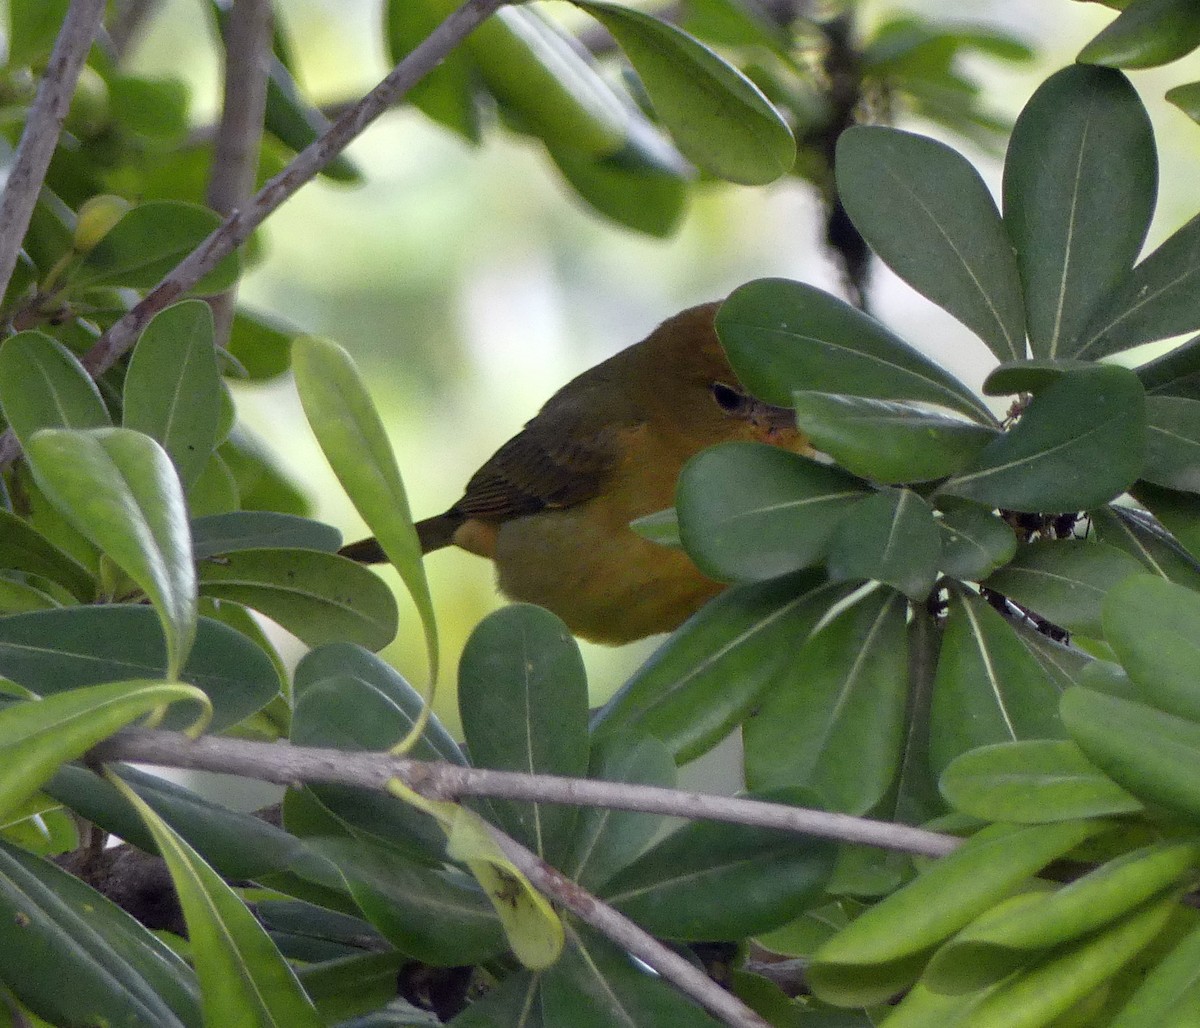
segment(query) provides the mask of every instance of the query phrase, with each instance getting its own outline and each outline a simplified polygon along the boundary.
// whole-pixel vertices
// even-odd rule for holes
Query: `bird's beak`
[[[749,416],[752,423],[763,432],[768,441],[777,434],[785,431],[796,432],[796,417],[794,408],[777,406],[752,398]]]

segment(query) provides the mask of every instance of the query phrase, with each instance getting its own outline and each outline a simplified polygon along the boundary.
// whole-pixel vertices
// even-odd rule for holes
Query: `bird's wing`
[[[499,522],[549,509],[572,507],[597,495],[620,459],[620,438],[629,425],[610,424],[598,431],[583,431],[572,409],[561,406],[553,410],[545,410],[530,422],[523,431],[503,445],[469,480],[463,497],[451,510],[466,517]]]

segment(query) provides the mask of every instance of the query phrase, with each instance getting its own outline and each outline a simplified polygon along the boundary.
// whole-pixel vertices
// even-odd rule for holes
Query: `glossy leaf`
[[[795,143],[785,121],[751,81],[702,44],[675,27],[636,9],[594,0],[573,0],[578,6],[597,19],[610,31],[637,72],[661,121],[666,125],[683,154],[701,168],[729,181],[752,185],[771,182],[790,172],[795,159]]]
[[[212,313],[206,302],[190,299],[159,312],[145,328],[130,358],[123,389],[123,425],[156,439],[170,456],[186,489],[198,478],[218,442],[221,385],[216,362]]]
[[[836,580],[874,580],[893,587],[915,601],[921,601],[929,595],[936,579],[941,556],[941,536],[930,505],[916,493],[906,489],[885,489],[863,500],[844,516],[834,535],[827,560],[829,575]]]
[[[1170,89],[1164,94],[1164,99],[1174,105],[1194,121],[1200,121],[1200,82],[1190,82]]]
[[[1200,337],[1194,337],[1157,358],[1138,366],[1135,370],[1148,395],[1180,396],[1195,400],[1200,398]]]
[[[884,1001],[916,980],[932,949],[978,916],[1021,888],[1030,875],[1104,829],[1104,822],[1073,821],[1024,828],[998,824],[984,829],[922,875],[858,917],[817,951],[807,979],[816,997],[841,1005],[867,1005]]]
[[[193,553],[197,562],[218,555],[247,549],[277,548],[318,550],[329,553],[336,552],[342,541],[341,533],[329,525],[293,515],[266,511],[241,511],[195,518],[191,522]]]
[[[719,580],[763,580],[816,564],[824,557],[838,525],[847,512],[868,493],[864,483],[835,468],[766,444],[747,442],[723,443],[699,453],[684,466],[677,487],[677,511],[681,537],[689,554],[704,573]]]
[[[26,451],[35,479],[43,491],[72,524],[132,579],[153,603],[161,622],[167,645],[167,678],[177,677],[194,639],[196,628],[196,577],[191,552],[185,503],[179,480],[167,454],[151,438],[126,428],[79,431],[54,429],[42,431],[29,440]]]
[[[0,567],[17,570],[47,578],[64,586],[79,600],[89,600],[95,596],[95,583],[87,569],[41,534],[30,523],[0,507]]]
[[[76,688],[129,679],[160,679],[167,677],[165,645],[154,611],[144,605],[73,606],[0,618],[0,674],[45,697]],[[279,679],[267,655],[239,633],[209,619],[201,617],[192,651],[177,680],[196,686],[208,696],[213,706],[212,730],[219,731],[235,724],[264,706],[279,690]],[[163,726],[179,731],[193,720],[187,713],[170,712]]]
[[[384,428],[350,354],[333,342],[309,337],[298,341],[293,350],[293,365],[301,401],[310,424],[335,474],[405,583],[420,616],[424,630],[431,680],[436,680],[438,668],[438,635],[431,597],[405,489]],[[384,644],[395,634],[394,624]]]
[[[1200,11],[1188,0],[1135,0],[1108,26],[1087,44],[1079,54],[1078,61],[1112,67],[1147,68],[1169,63],[1187,54],[1200,45]]]
[[[973,464],[940,487],[943,494],[963,497],[990,507],[1041,513],[1072,512],[1103,504],[1126,490],[1140,474],[1145,446],[1145,395],[1134,373],[1116,366],[1098,366],[1065,374],[1034,397],[1014,428],[987,446]]]
[[[192,706],[193,727],[201,731],[208,719],[209,705],[206,697],[196,688],[180,683],[134,681],[79,688],[40,699],[14,703],[0,708],[0,819],[18,808],[43,785],[60,765],[81,756],[97,743],[136,720],[181,700],[200,705],[200,718]]]
[[[956,810],[990,821],[1031,824],[1137,812],[1143,808],[1139,801],[1117,785],[1090,762],[1073,742],[1056,740],[1033,740],[984,746],[963,754],[950,763],[940,778],[940,791]]]
[[[4,418],[24,445],[36,430],[47,428],[103,428],[112,423],[96,385],[73,354],[59,342],[39,332],[27,331],[11,336],[0,347],[0,405]]]
[[[1200,400],[1171,396],[1148,396],[1147,401],[1147,420],[1146,457],[1141,477],[1146,481],[1158,486],[1195,493],[1200,492]]]
[[[893,590],[879,589],[839,614],[799,649],[789,648],[789,674],[765,694],[743,728],[745,775],[748,787],[804,786],[817,795],[826,809],[860,815],[872,809],[883,797],[899,773],[907,690],[906,602]]]
[[[72,289],[90,289],[104,287],[147,289],[152,287],[213,232],[221,223],[220,217],[212,211],[198,205],[174,200],[152,200],[133,207],[82,260],[70,281]],[[240,271],[239,256],[235,253],[226,257],[193,288],[192,293],[207,295],[224,291],[236,281]]]
[[[857,586],[822,584],[822,577],[813,571],[732,587],[709,602],[659,647],[602,709],[592,723],[596,738],[620,738],[629,733],[652,736],[664,742],[679,764],[708,751],[740,722],[761,696],[776,685],[791,680],[790,659],[828,610]]]
[[[1100,615],[1103,602],[1111,589],[1129,576],[1144,573],[1140,563],[1117,548],[1100,543],[1078,540],[1042,540],[1021,546],[1013,559],[982,583],[989,589],[1005,596],[1067,631],[1097,638],[1101,635]]]
[[[1078,339],[1095,308],[1124,282],[1141,250],[1154,209],[1157,187],[1157,165],[1152,126],[1136,91],[1118,71],[1074,65],[1057,72],[1038,88],[1016,122],[1009,146],[1004,179],[1004,218],[1021,268],[1032,353],[1049,358],[1074,355]]]
[[[896,274],[975,332],[1001,361],[1025,356],[1021,283],[1011,247],[993,200],[980,175],[961,154],[930,138],[882,126],[855,126],[838,138],[836,165],[837,188],[850,217],[871,246]]]
[[[930,756],[934,768],[939,771],[960,754],[986,744],[1034,738],[1061,738],[1064,734],[1055,709],[1059,690],[1019,640],[1005,618],[976,595],[956,591],[951,594],[932,698]]]
[[[991,370],[984,382],[982,390],[986,396],[1004,396],[1022,393],[1038,393],[1069,372],[1083,370],[1092,366],[1092,362],[1070,358],[1035,358],[1002,363]]]
[[[107,1024],[157,1028],[201,1028],[199,991],[192,970],[173,950],[116,905],[69,873],[16,847],[0,842],[0,977],[26,1007],[52,1024]]]
[[[760,279],[737,288],[719,309],[715,326],[740,382],[757,398],[782,406],[791,405],[794,393],[800,389],[890,400],[912,400],[941,405],[988,426],[996,421],[982,401],[964,385],[869,316],[813,286],[781,279]]]
[[[1175,491],[1141,482],[1134,487],[1131,495],[1150,513],[1134,511],[1147,528],[1156,528],[1165,541],[1173,541],[1175,550],[1184,549],[1193,562],[1200,551],[1200,507],[1194,494]]]
[[[1117,547],[1135,557],[1152,573],[1168,580],[1196,589],[1200,589],[1200,562],[1186,550],[1146,512],[1123,507],[1113,504],[1089,513],[1095,531],[1101,541]]]
[[[1038,662],[1049,677],[1061,691],[1073,684],[1080,684],[1089,667],[1096,663],[1095,659],[1080,649],[1059,642],[1044,634],[1034,625],[1024,622],[1014,625],[1018,639]]]
[[[1143,703],[1107,695],[1082,687],[1074,687],[1063,694],[1060,706],[1063,721],[1071,736],[1089,759],[1120,785],[1141,800],[1185,814],[1193,818],[1200,816],[1200,784],[1193,771],[1200,758],[1200,724],[1153,708]]]
[[[204,1024],[242,1028],[258,1028],[267,1025],[319,1028],[323,1023],[292,971],[264,930],[234,892],[200,856],[144,803],[131,789],[114,779],[146,824],[168,868],[187,924],[191,955],[201,987]]]
[[[835,848],[825,841],[799,839],[783,832],[697,820],[675,831],[617,874],[604,886],[602,897],[654,935],[676,939],[739,938],[778,926],[798,915],[819,896],[833,869]],[[782,789],[751,795],[776,802],[800,802],[809,795],[804,790]]]
[[[307,549],[272,548],[235,550],[216,560],[202,562],[198,568],[199,588],[203,595],[236,602],[263,613],[312,647],[337,640],[355,643],[378,651],[395,637],[398,615],[392,593],[378,577],[368,569],[338,555]]]
[[[587,677],[579,650],[566,626],[553,613],[529,604],[513,604],[491,614],[477,626],[465,645],[459,664],[458,699],[467,746],[474,766],[527,773],[585,777],[589,759]],[[557,868],[570,845],[576,819],[576,809],[567,805],[493,800],[491,804],[503,829]]]
[[[1017,551],[1017,541],[1012,528],[998,515],[971,504],[943,504],[943,512],[938,524],[943,534],[942,545],[941,570],[948,576],[964,580],[978,581],[1007,563]]]
[[[917,405],[826,393],[796,392],[793,398],[799,427],[816,449],[833,457],[840,466],[863,478],[886,483],[909,483],[935,480],[960,471],[998,434],[990,428],[927,411]]]

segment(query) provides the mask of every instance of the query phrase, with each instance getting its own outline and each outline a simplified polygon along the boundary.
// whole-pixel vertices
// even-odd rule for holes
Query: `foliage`
[[[827,462],[743,442],[704,451],[683,470],[675,507],[638,527],[730,587],[672,635],[606,706],[590,716],[579,650],[552,613],[516,604],[482,622],[463,656],[458,681],[465,745],[429,715],[426,698],[374,654],[397,633],[396,599],[374,573],[338,555],[339,533],[317,521],[237,420],[226,377],[273,377],[292,365],[313,433],[416,601],[436,681],[438,636],[402,480],[354,363],[332,342],[302,341],[242,310],[224,340],[204,300],[236,283],[242,262],[229,257],[145,325],[132,352],[93,379],[91,345],[221,222],[199,202],[212,144],[190,140],[186,90],[123,73],[118,53],[92,51],[1,305],[0,412],[25,455],[3,471],[0,548],[0,1018],[64,1024],[713,1024],[711,1017],[582,921],[537,896],[488,830],[491,823],[609,905],[694,956],[725,942],[732,990],[775,1025],[1146,1025],[1194,1020],[1200,923],[1184,898],[1197,882],[1200,590],[1200,335],[1132,370],[1108,358],[1200,328],[1196,218],[1141,257],[1158,190],[1153,131],[1139,96],[1120,70],[1174,59],[1200,42],[1190,3],[1133,0],[1073,65],[1045,81],[1017,119],[1006,154],[1001,212],[969,161],[947,144],[877,124],[841,130],[865,98],[887,99],[973,138],[997,129],[955,59],[971,50],[1014,61],[1027,53],[1006,36],[903,19],[855,45],[850,17],[780,23],[721,0],[690,4],[679,27],[634,9],[591,0],[577,5],[607,28],[629,62],[621,84],[536,10],[507,6],[419,85],[411,100],[455,133],[477,140],[491,110],[506,127],[538,138],[570,184],[600,213],[642,233],[669,233],[700,174],[754,185],[796,173],[838,193],[837,208],[894,272],[977,334],[997,361],[984,390],[1009,406],[1006,416],[870,315],[804,283],[765,279],[740,287],[719,310],[718,332],[741,381],[759,398],[788,406]],[[771,830],[529,800],[432,801],[394,782],[387,792],[320,783],[289,788],[277,826],[124,766],[79,763],[100,740],[133,723],[351,751],[395,749],[453,765],[670,787],[677,767],[741,728],[750,797],[941,829],[967,837],[952,855],[930,863]],[[189,938],[164,941],[53,859],[77,846],[73,815],[162,858],[177,888]],[[24,115],[68,5],[11,0],[6,97]],[[291,80],[287,41],[276,36],[260,172],[275,170],[324,125]],[[451,8],[409,0],[387,4],[385,34],[395,57],[410,52]],[[792,997],[755,971],[764,952],[806,958],[805,993]],[[397,971],[453,986],[423,1011],[394,999]],[[311,648],[290,674],[252,613],[268,617]],[[819,94],[806,71],[819,54],[832,87]],[[357,169],[338,157],[324,173],[354,181]],[[854,66],[850,106],[835,85]]]

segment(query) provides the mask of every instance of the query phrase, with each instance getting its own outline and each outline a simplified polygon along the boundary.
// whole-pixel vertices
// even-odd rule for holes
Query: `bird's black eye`
[[[728,414],[735,414],[740,412],[744,407],[747,401],[747,396],[735,388],[720,382],[715,382],[710,387],[713,398],[722,411]]]

